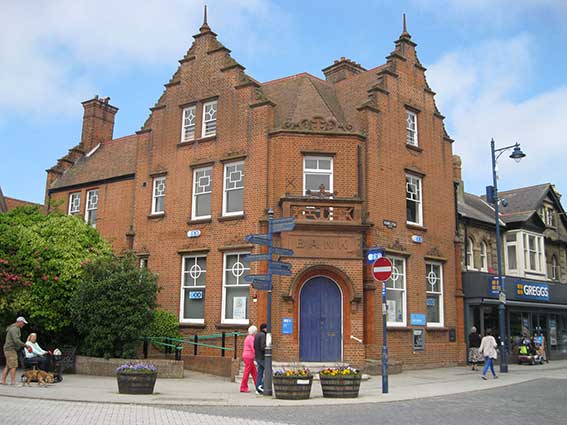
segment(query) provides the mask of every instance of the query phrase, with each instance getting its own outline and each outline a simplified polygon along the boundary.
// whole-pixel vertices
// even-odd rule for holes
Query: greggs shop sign
[[[541,301],[546,301],[547,303],[550,299],[549,290],[549,285],[544,283],[527,282],[519,280],[515,282],[515,295],[517,298]]]

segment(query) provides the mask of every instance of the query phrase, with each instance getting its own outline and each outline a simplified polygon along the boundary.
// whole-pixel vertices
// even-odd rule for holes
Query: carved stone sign
[[[333,118],[326,119],[320,116],[316,116],[310,119],[303,119],[297,122],[289,120],[283,123],[283,128],[293,130],[321,131],[334,132],[340,131],[343,132],[348,132],[352,131],[353,127],[351,124],[338,122]]]
[[[317,235],[309,234],[305,235],[293,233],[285,236],[285,246],[293,250],[295,257],[332,258],[361,258],[361,252],[360,235],[354,235],[350,236],[329,234],[325,235]]]

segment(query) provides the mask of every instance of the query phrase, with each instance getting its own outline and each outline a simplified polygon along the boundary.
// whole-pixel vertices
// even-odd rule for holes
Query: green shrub
[[[73,296],[71,308],[75,325],[82,340],[80,351],[86,355],[99,357],[136,358],[144,331],[151,321],[156,304],[157,288],[157,277],[146,269],[138,266],[135,255],[129,254],[121,258],[117,257],[103,258],[85,265],[84,280]]]
[[[154,310],[152,322],[146,331],[145,336],[152,337],[158,337],[181,338],[181,334],[179,330],[179,322],[177,317],[175,314],[161,310]],[[161,351],[165,350],[164,345],[153,344],[154,347]]]

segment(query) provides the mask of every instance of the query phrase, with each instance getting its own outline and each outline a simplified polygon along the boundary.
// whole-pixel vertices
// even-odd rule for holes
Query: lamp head
[[[525,157],[527,155],[523,153],[518,142],[516,144],[512,153],[510,156],[510,158],[514,159],[517,163],[519,163],[521,159]]]

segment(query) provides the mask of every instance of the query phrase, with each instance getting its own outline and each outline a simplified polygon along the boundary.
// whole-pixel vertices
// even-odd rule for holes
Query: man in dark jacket
[[[3,347],[6,360],[6,365],[2,373],[1,380],[1,384],[5,385],[8,373],[10,374],[11,382],[12,386],[16,384],[16,370],[18,366],[18,360],[17,351],[25,347],[25,343],[21,342],[21,333],[20,329],[28,322],[21,316],[17,318],[16,322],[8,327],[4,347]]]
[[[257,364],[258,368],[256,387],[256,394],[260,394],[263,393],[263,382],[265,366],[265,352],[266,342],[267,324],[264,323],[260,325],[260,331],[256,333],[254,341],[255,356],[255,360]]]

